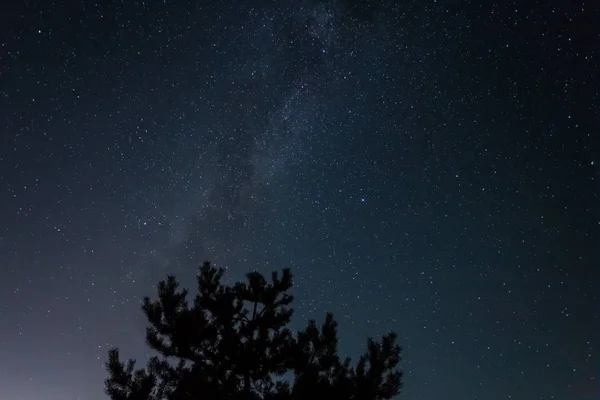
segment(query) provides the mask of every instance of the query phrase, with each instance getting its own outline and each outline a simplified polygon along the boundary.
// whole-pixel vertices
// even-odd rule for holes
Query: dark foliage
[[[390,399],[399,393],[402,385],[402,374],[397,368],[401,353],[394,332],[384,336],[380,343],[368,338],[367,351],[353,368],[349,359],[341,360],[338,355],[337,325],[332,314],[328,313],[321,327],[312,319],[305,329],[294,334],[287,328],[293,312],[290,306],[293,297],[287,293],[292,286],[292,276],[289,269],[284,269],[281,276],[274,271],[269,282],[258,272],[248,273],[246,282],[229,286],[222,283],[223,269],[218,269],[205,262],[199,271],[197,281],[198,292],[190,306],[187,300],[188,291],[181,288],[173,275],[158,284],[158,300],[145,297],[142,308],[149,322],[146,334],[146,343],[160,355],[153,357],[144,368],[136,370],[134,359],[124,363],[120,361],[118,349],[110,350],[107,365],[109,376],[105,382],[105,392],[112,400],[259,399],[269,400],[308,399],[312,397],[358,400]],[[292,375],[293,379],[281,379],[284,374]]]

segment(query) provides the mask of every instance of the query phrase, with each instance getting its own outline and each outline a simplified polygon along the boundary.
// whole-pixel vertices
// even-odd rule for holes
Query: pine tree
[[[337,348],[337,326],[332,314],[328,313],[321,328],[312,319],[306,328],[294,335],[288,327],[293,312],[290,306],[294,297],[287,293],[292,286],[292,275],[289,269],[273,273],[269,282],[258,272],[248,273],[246,281],[227,286],[222,283],[223,269],[218,269],[205,262],[199,270],[197,281],[198,292],[190,306],[187,299],[188,291],[180,288],[175,276],[169,276],[158,284],[158,300],[144,299],[142,308],[149,323],[146,333],[146,343],[160,355],[150,359],[145,369],[135,369],[135,360],[120,362],[118,349],[111,349],[106,364],[109,376],[105,381],[105,392],[113,400],[255,399],[272,400],[305,399],[311,396],[333,396],[337,399],[364,400],[390,399],[399,393],[402,385],[402,374],[397,368],[401,352],[393,332],[383,337],[380,344],[369,338],[367,353],[361,357],[354,369],[348,359],[340,360]],[[290,373],[295,377],[291,382],[276,378]]]

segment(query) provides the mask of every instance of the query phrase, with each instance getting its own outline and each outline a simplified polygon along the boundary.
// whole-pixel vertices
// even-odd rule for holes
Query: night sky
[[[402,400],[597,399],[599,394],[600,320],[600,45],[598,4],[560,1],[469,5],[449,0],[389,2],[337,0],[210,2],[198,1],[107,1],[90,2],[12,2],[0,10],[0,396],[2,400],[102,400],[108,347],[119,346],[124,356],[147,360],[141,297],[155,294],[155,284],[171,272],[192,290],[198,265],[206,259],[227,268],[227,280],[239,280],[253,268],[265,273],[289,266],[295,275],[295,329],[331,310],[340,324],[340,351],[354,357],[364,350],[365,337],[395,330],[404,349],[405,387]]]

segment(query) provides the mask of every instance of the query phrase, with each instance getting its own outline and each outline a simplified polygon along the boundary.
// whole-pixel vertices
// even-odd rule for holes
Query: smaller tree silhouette
[[[401,349],[396,343],[396,334],[392,332],[382,338],[381,343],[368,338],[366,352],[352,368],[349,357],[341,361],[338,355],[337,325],[331,313],[327,313],[324,323],[319,328],[314,320],[310,320],[307,327],[294,335],[288,327],[293,311],[289,306],[294,298],[286,292],[292,287],[292,275],[289,269],[272,273],[270,283],[258,272],[247,273],[247,281],[228,286],[221,282],[225,270],[212,267],[208,261],[200,268],[197,278],[198,291],[191,306],[187,301],[188,291],[181,288],[173,275],[158,284],[158,299],[153,301],[145,296],[142,307],[149,324],[146,331],[146,343],[160,355],[151,358],[145,368],[136,370],[134,359],[124,363],[120,361],[118,349],[111,349],[106,364],[109,376],[105,381],[105,393],[114,400],[250,399],[279,400],[310,398],[308,396],[333,396],[337,399],[375,400],[392,398],[400,392],[402,385],[402,373],[397,368],[401,355]],[[291,382],[276,378],[291,373],[294,378]]]

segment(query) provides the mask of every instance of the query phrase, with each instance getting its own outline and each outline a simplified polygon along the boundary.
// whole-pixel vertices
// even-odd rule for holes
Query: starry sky
[[[119,346],[124,356],[146,361],[145,321],[139,308],[142,295],[154,295],[156,282],[172,272],[190,289],[197,267],[204,259],[227,268],[227,281],[240,279],[251,269],[267,272],[289,266],[295,274],[295,329],[331,310],[340,324],[340,352],[356,357],[363,350],[366,337],[396,330],[404,350],[405,387],[402,399],[589,400],[599,398],[600,311],[600,139],[599,6],[593,2],[500,2],[324,0],[218,2],[109,0],[96,2],[12,2],[0,11],[0,393],[2,400],[103,400],[104,363],[109,346]]]

